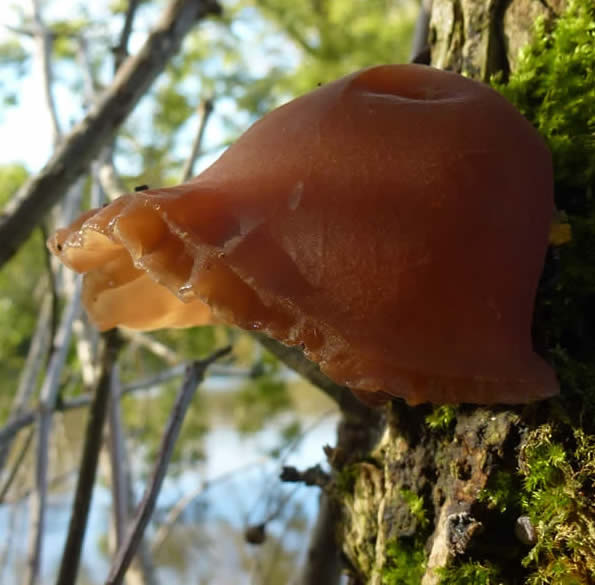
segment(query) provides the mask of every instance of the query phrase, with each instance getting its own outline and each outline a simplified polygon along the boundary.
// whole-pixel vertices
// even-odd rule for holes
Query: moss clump
[[[570,0],[566,11],[556,22],[551,32],[543,18],[537,22],[533,42],[525,48],[519,60],[518,66],[505,85],[498,79],[493,80],[495,87],[509,99],[535,126],[549,143],[553,155],[557,181],[574,186],[592,185],[595,175],[595,4],[584,0]]]
[[[334,485],[337,491],[341,494],[353,494],[357,477],[358,477],[358,468],[356,464],[346,464],[341,470],[336,473],[334,480]]]
[[[527,580],[527,585],[577,585],[592,582],[595,578],[595,437],[586,435],[580,428],[572,431],[573,445],[564,445],[561,440],[569,435],[568,429],[559,433],[559,440],[551,425],[546,424],[530,432],[522,448],[520,458],[520,471],[524,481],[523,487],[522,504],[536,529],[537,543],[523,560],[523,564],[532,571]]]
[[[419,585],[425,571],[426,559],[425,543],[429,534],[430,523],[424,498],[411,490],[403,489],[398,492],[401,499],[408,507],[411,514],[415,520],[416,525],[415,534],[411,536],[394,538],[386,545],[386,558],[382,578],[382,585]]]
[[[411,490],[403,489],[399,491],[402,498],[409,508],[411,514],[415,519],[418,529],[425,530],[429,525],[429,521],[423,497]]]
[[[510,100],[537,129],[548,143],[553,155],[556,207],[568,221],[570,241],[564,240],[562,245],[550,249],[537,299],[534,323],[534,337],[537,346],[556,369],[568,412],[576,413],[575,426],[579,421],[591,432],[595,431],[595,285],[595,200],[593,189],[595,182],[595,4],[581,0],[569,0],[566,11],[552,24],[540,19],[536,24],[533,42],[524,50],[516,69],[505,83],[498,77],[491,80],[494,87]]]
[[[520,490],[519,479],[517,475],[505,470],[497,470],[489,479],[486,487],[479,493],[478,500],[487,505],[488,509],[497,511],[501,514],[513,510],[518,510],[520,506]]]
[[[399,538],[389,542],[386,547],[386,558],[384,570],[382,577],[382,585],[419,585],[424,574],[426,557],[423,544],[420,538]]]
[[[470,562],[465,562],[460,564],[447,567],[438,570],[440,577],[439,585],[506,585],[498,570],[488,563]]]
[[[450,405],[442,405],[434,407],[431,413],[426,416],[426,423],[431,430],[439,432],[449,432],[453,427],[456,420],[456,410],[454,406]]]

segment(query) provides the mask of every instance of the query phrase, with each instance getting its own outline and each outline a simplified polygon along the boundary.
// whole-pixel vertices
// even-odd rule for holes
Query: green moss
[[[557,372],[567,412],[574,413],[574,426],[581,424],[595,432],[595,328],[589,325],[595,322],[595,198],[593,194],[595,179],[595,4],[581,0],[569,0],[566,12],[551,25],[542,20],[536,23],[534,39],[524,51],[516,69],[505,84],[500,77],[492,79],[493,86],[510,100],[544,137],[553,154],[556,207],[569,222],[571,239],[567,244],[550,249],[536,303],[534,326],[535,341]]]
[[[382,577],[382,585],[419,585],[424,574],[426,557],[423,544],[422,539],[418,538],[398,538],[388,543],[386,549],[386,558],[384,571]]]
[[[470,562],[466,562],[437,570],[440,577],[439,585],[504,585],[504,582],[498,570],[488,563]]]
[[[334,484],[337,490],[341,494],[353,494],[358,473],[358,469],[356,464],[346,464],[341,470],[336,473]]]
[[[517,106],[523,115],[532,122],[548,142],[553,154],[557,180],[573,186],[585,186],[593,182],[595,173],[595,4],[581,0],[570,0],[566,11],[556,22],[553,30],[549,30],[545,20],[541,19],[537,22],[533,41],[523,52],[516,70],[510,77],[507,84],[502,84],[498,79],[494,80],[495,87]]]
[[[495,510],[502,513],[512,510],[518,509],[520,505],[520,500],[519,479],[517,475],[511,472],[503,470],[499,470],[490,477],[486,486],[479,494],[478,500],[487,505],[488,509]]]
[[[595,504],[593,500],[593,493],[595,486],[595,438],[576,428],[571,434],[568,429],[556,431],[551,425],[545,424],[531,432],[524,443],[520,458],[520,471],[524,481],[522,499],[523,508],[530,518],[537,531],[537,542],[523,560],[523,564],[531,570],[526,585],[572,584],[587,583],[595,579]],[[573,444],[563,444],[563,437],[573,436]]]
[[[411,490],[403,489],[399,491],[402,498],[408,506],[413,517],[415,518],[418,528],[425,530],[429,525],[425,503],[423,497]]]
[[[426,557],[425,545],[430,529],[430,523],[424,498],[409,489],[401,489],[398,494],[407,506],[416,523],[416,530],[413,536],[393,538],[386,546],[385,563],[382,578],[382,585],[419,585],[425,571]]]
[[[426,416],[426,423],[431,430],[435,431],[448,432],[452,429],[456,420],[456,410],[454,406],[448,405],[441,405],[439,406],[435,406],[430,414]]]

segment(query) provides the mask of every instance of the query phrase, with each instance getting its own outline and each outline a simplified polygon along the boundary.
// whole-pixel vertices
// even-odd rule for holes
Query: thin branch
[[[88,518],[102,442],[102,432],[107,414],[110,391],[112,372],[121,345],[117,330],[112,330],[104,334],[104,347],[99,378],[97,384],[93,403],[91,407],[87,424],[78,480],[75,492],[68,532],[57,580],[56,585],[74,585],[78,572],[82,547],[86,530]]]
[[[113,517],[115,532],[115,551],[122,546],[134,506],[134,495],[130,473],[126,443],[126,438],[122,420],[120,400],[121,389],[119,375],[119,369],[116,364],[112,371],[111,390],[108,421],[108,440],[110,468],[110,482],[112,489]],[[129,571],[130,583],[139,581],[147,585],[157,585],[155,569],[149,547],[144,538],[140,542],[136,557]],[[139,579],[135,579],[134,572],[138,573]]]
[[[27,36],[30,37],[34,37],[35,33],[35,29],[32,27],[18,27],[6,24],[3,23],[1,26],[8,31],[17,35]]]
[[[307,359],[299,349],[286,346],[275,340],[260,333],[252,333],[253,337],[259,341],[263,346],[279,360],[291,369],[295,371],[334,400],[343,413],[352,415],[358,418],[365,418],[374,419],[378,416],[374,410],[368,407],[358,400],[348,388],[337,384],[320,371],[319,366]]]
[[[22,465],[25,460],[25,457],[34,437],[35,430],[31,428],[16,458],[11,470],[4,484],[0,490],[0,503],[3,503]]]
[[[100,182],[106,194],[107,198],[111,201],[126,193],[126,188],[117,171],[113,159],[113,145],[104,150],[101,157],[102,161],[99,165],[98,176]]]
[[[168,465],[186,413],[199,383],[203,380],[207,367],[216,360],[230,352],[230,346],[216,352],[204,360],[195,362],[188,368],[184,382],[174,405],[161,442],[159,454],[151,478],[138,509],[133,525],[124,544],[119,550],[106,581],[106,585],[120,585],[130,564],[150,519],[167,470]]]
[[[112,200],[125,193],[125,188],[115,168],[113,160],[113,142],[106,146],[98,156],[98,160],[93,163],[92,173],[94,177],[94,187],[97,187],[97,181],[109,199]],[[97,84],[94,78],[89,56],[87,40],[82,36],[78,41],[77,53],[78,60],[81,67],[83,77],[85,101],[88,108],[97,102],[98,95],[96,89]],[[91,207],[99,206],[98,204]]]
[[[202,100],[198,108],[199,118],[199,126],[192,145],[191,152],[185,163],[182,175],[182,182],[186,182],[193,176],[195,163],[201,151],[201,147],[208,121],[214,109],[214,102],[212,98],[207,98]]]
[[[329,482],[331,476],[318,464],[302,471],[293,466],[283,466],[280,476],[280,481],[288,483],[303,483],[308,486],[312,486],[325,487]]]
[[[58,488],[62,491],[64,490],[64,483],[69,480],[76,478],[78,470],[76,469],[71,469],[48,479],[48,489],[51,490]],[[13,505],[22,502],[24,499],[29,497],[34,491],[34,489],[23,489],[14,496],[10,498],[6,498],[5,503],[8,505]]]
[[[164,344],[156,340],[150,336],[141,332],[128,329],[123,329],[121,332],[122,336],[131,342],[145,348],[171,366],[177,364],[181,361],[178,354]]]
[[[62,132],[58,118],[56,106],[53,91],[53,75],[51,65],[51,57],[53,40],[51,33],[45,25],[42,18],[41,11],[40,0],[31,0],[32,4],[33,22],[35,23],[34,32],[35,45],[37,50],[37,60],[40,66],[43,85],[43,90],[47,111],[51,122],[52,132],[52,140],[55,148],[60,141],[62,136]]]
[[[184,511],[194,500],[205,493],[215,485],[222,483],[231,479],[236,475],[254,467],[263,465],[268,460],[264,459],[259,461],[253,461],[228,471],[224,472],[213,478],[204,480],[202,484],[186,494],[168,511],[167,516],[156,532],[152,544],[151,549],[154,554],[158,553],[170,534],[172,528],[177,522]]]
[[[410,56],[410,62],[416,63],[429,64],[429,49],[428,36],[433,0],[422,0],[420,4],[418,17],[415,25],[414,34]]]
[[[131,33],[136,10],[139,4],[138,0],[129,0],[126,14],[118,45],[113,49],[114,57],[114,72],[116,73],[122,64],[128,56],[128,44]]]
[[[219,14],[222,7],[214,0],[172,0],[158,23],[137,55],[128,58],[119,70],[112,84],[98,102],[85,117],[60,144],[50,160],[38,175],[27,181],[8,204],[0,219],[0,267],[11,258],[48,211],[84,172],[95,157],[113,138],[119,127],[177,50],[182,40],[196,22],[210,14]]]
[[[112,371],[111,388],[108,423],[109,441],[109,447],[113,509],[116,540],[116,550],[122,546],[129,515],[130,504],[128,500],[127,479],[128,469],[126,469],[125,464],[127,458],[120,405],[121,386],[119,376],[119,369],[116,364]]]
[[[41,304],[39,316],[19,382],[18,388],[11,407],[11,413],[7,423],[10,424],[19,419],[34,394],[37,387],[38,379],[50,341],[51,300],[47,294]],[[4,441],[0,440],[0,471],[2,471],[15,433]],[[0,495],[0,502],[4,499]]]
[[[40,392],[40,401],[39,410],[36,417],[37,425],[37,459],[35,471],[35,490],[32,495],[30,525],[30,538],[26,577],[25,583],[33,585],[37,582],[41,563],[41,547],[45,524],[45,511],[47,496],[48,453],[52,418],[60,385],[60,377],[70,343],[72,324],[80,309],[81,278],[78,278],[75,291],[63,315],[62,320],[57,332],[54,345],[55,349],[52,355],[46,376]]]
[[[122,386],[120,396],[155,387],[160,384],[182,376],[188,367],[188,363],[182,363],[153,375]],[[7,442],[12,440],[17,433],[35,422],[36,410],[30,410],[17,416],[0,429],[0,446]],[[54,407],[56,412],[64,412],[89,406],[94,398],[91,394],[84,394],[71,399],[62,401]],[[212,376],[247,378],[251,373],[249,369],[217,364],[213,364],[210,369]]]
[[[322,582],[326,585],[336,585],[340,582],[342,566],[339,546],[337,542],[336,529],[339,519],[337,507],[323,490],[319,498],[319,509],[317,519],[311,535],[305,563],[298,581],[296,585],[318,585]]]

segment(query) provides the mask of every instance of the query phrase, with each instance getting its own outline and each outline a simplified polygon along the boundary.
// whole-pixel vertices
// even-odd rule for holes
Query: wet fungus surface
[[[438,402],[515,403],[545,398],[557,392],[557,381],[551,368],[532,351],[531,330],[533,303],[544,258],[553,206],[551,156],[538,134],[504,98],[486,86],[451,73],[413,64],[373,67],[332,82],[271,112],[247,131],[212,166],[187,184],[125,195],[104,208],[87,212],[70,227],[58,231],[49,242],[50,249],[74,270],[85,273],[84,304],[100,330],[120,325],[140,329],[199,325],[218,320],[249,330],[260,330],[288,345],[303,345],[306,355],[336,382],[347,385],[374,402],[385,394],[404,397],[409,403]]]

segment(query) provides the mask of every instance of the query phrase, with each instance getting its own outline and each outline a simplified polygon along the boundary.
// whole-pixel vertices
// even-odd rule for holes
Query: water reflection
[[[322,445],[334,443],[337,415],[326,400],[300,382],[297,392],[296,410],[292,413],[307,432],[278,458],[270,457],[279,445],[279,430],[290,421],[288,415],[278,417],[258,433],[241,436],[227,418],[219,413],[205,437],[202,446],[207,459],[190,466],[185,466],[166,480],[158,501],[156,513],[147,535],[153,553],[157,579],[160,584],[183,585],[188,584],[235,585],[288,583],[303,561],[308,539],[308,532],[316,517],[319,489],[280,484],[277,477],[282,463],[304,468],[324,461]],[[60,560],[70,514],[78,454],[86,417],[85,411],[76,411],[56,417],[57,440],[52,453],[52,476],[61,479],[54,483],[50,494],[43,548],[42,584],[53,582]],[[4,562],[0,570],[0,582],[4,585],[21,585],[26,560],[28,521],[27,498],[22,497],[28,481],[23,477],[6,504],[0,506],[0,548]],[[82,585],[103,584],[109,568],[108,544],[111,527],[111,493],[102,470],[94,494],[78,583]],[[259,546],[249,545],[244,538],[245,528],[273,518],[267,525],[265,542]],[[132,458],[133,476],[138,479],[147,473],[145,458],[136,456]],[[138,502],[144,488],[144,480],[137,480],[134,485]],[[137,453],[139,446],[128,445],[131,453]],[[150,397],[141,399],[145,403],[155,398]]]

